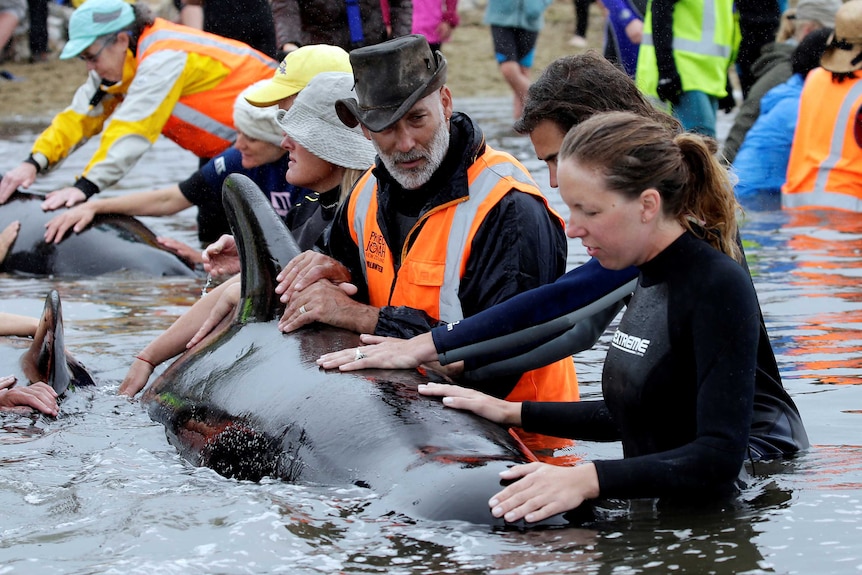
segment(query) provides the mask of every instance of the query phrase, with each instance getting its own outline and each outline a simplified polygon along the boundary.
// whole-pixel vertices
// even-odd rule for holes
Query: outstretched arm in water
[[[178,186],[171,187],[158,190],[126,194],[111,198],[91,200],[76,206],[54,217],[45,224],[46,230],[44,236],[46,243],[60,243],[70,229],[75,233],[79,233],[89,226],[97,214],[120,214],[134,216],[162,216],[174,214],[192,205],[181,192]]]
[[[192,338],[210,316],[212,310],[218,302],[222,293],[228,289],[232,284],[238,284],[240,279],[237,275],[215,288],[206,296],[197,301],[186,313],[181,316],[164,332],[146,346],[135,358],[117,393],[132,397],[145,387],[149,378],[156,366],[186,350]]]
[[[39,318],[7,313],[0,313],[0,336],[13,336],[32,337],[35,335],[39,322]]]
[[[220,291],[214,305],[211,306],[209,314],[204,320],[197,331],[188,342],[187,348],[193,347],[199,343],[224,321],[229,318],[233,317],[241,297],[241,283],[238,281],[232,281],[225,289]]]

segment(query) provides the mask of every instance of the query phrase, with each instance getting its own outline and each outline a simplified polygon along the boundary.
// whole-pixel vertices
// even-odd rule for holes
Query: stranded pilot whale
[[[12,374],[17,376],[18,385],[43,381],[52,387],[60,397],[71,387],[82,387],[94,385],[94,381],[84,366],[66,351],[60,294],[55,290],[50,290],[46,297],[45,304],[35,335],[32,340],[14,337],[0,337],[4,345],[0,346],[0,375]]]
[[[62,210],[46,213],[41,207],[44,196],[18,191],[11,196],[8,202],[0,206],[0,230],[16,220],[21,223],[20,230],[6,257],[0,265],[0,271],[33,276],[77,277],[99,275],[123,270],[153,276],[196,276],[193,266],[159,245],[153,232],[137,219],[122,215],[99,215],[88,228],[77,234],[71,233],[59,244],[49,244],[44,241],[45,224]]]
[[[266,475],[292,482],[368,487],[379,496],[368,511],[382,515],[392,512],[415,518],[462,520],[480,524],[503,525],[489,513],[488,499],[501,488],[499,472],[514,464],[531,460],[507,430],[474,415],[443,407],[441,401],[419,395],[415,385],[429,381],[416,370],[370,370],[358,372],[323,371],[314,362],[322,353],[358,344],[358,335],[324,325],[311,325],[289,334],[279,333],[276,323],[283,308],[274,292],[275,276],[300,249],[252,180],[240,175],[230,175],[224,184],[223,199],[242,260],[242,296],[233,322],[183,354],[146,390],[142,398],[152,419],[164,424],[169,441],[193,464],[211,467],[225,476],[256,480]]]

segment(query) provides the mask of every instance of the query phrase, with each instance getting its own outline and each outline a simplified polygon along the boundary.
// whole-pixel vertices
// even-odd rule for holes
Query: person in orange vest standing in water
[[[862,114],[862,14],[862,0],[851,0],[840,7],[836,15],[834,32],[820,61],[822,68],[813,69],[807,77],[801,95],[798,121],[791,150],[786,181],[782,189],[782,208],[831,208],[862,213]]]
[[[232,115],[236,96],[254,82],[271,78],[278,64],[273,59],[241,42],[210,34],[154,17],[143,2],[131,5],[121,0],[86,0],[72,15],[69,25],[69,39],[60,56],[61,60],[79,57],[87,64],[88,79],[76,92],[71,105],[53,119],[51,124],[37,139],[28,158],[17,167],[7,172],[0,182],[0,203],[5,203],[16,189],[29,187],[39,174],[50,170],[91,137],[101,134],[99,147],[73,185],[50,192],[42,205],[45,211],[75,205],[119,181],[162,134],[205,161],[228,148],[237,137]]]

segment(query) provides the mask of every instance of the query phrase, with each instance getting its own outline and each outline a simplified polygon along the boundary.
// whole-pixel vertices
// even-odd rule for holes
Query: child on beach
[[[544,24],[544,13],[552,0],[488,0],[484,22],[490,26],[495,53],[502,75],[514,93],[513,110],[513,118],[520,117],[528,89],[531,83],[530,70],[533,64],[538,35]]]

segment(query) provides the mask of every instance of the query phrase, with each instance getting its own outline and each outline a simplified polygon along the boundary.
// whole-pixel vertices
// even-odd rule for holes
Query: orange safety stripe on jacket
[[[235,139],[233,108],[237,95],[250,85],[260,80],[269,79],[273,76],[277,63],[264,54],[241,42],[175,24],[158,17],[154,24],[144,30],[138,42],[137,57],[139,62],[158,50],[173,50],[203,55],[219,62],[230,71],[228,75],[213,88],[198,90],[190,89],[184,91],[162,130],[163,134],[184,148],[203,158],[213,157],[230,146]]]
[[[862,212],[862,150],[855,139],[854,130],[862,100],[862,80],[846,80],[841,83],[833,83],[831,72],[818,68],[811,71],[806,79],[801,98],[799,116],[788,165],[787,180],[782,189],[782,206],[788,208],[832,208]]]
[[[377,223],[377,185],[369,169],[358,181],[348,201],[347,214],[352,238],[360,250],[371,305],[377,307],[390,306],[406,306],[423,310],[432,317],[449,322],[463,318],[457,297],[458,283],[466,268],[475,234],[489,213],[510,190],[515,189],[541,199],[549,211],[553,212],[525,169],[511,156],[486,146],[486,150],[468,169],[469,195],[435,207],[420,218],[405,238],[400,268],[396,276],[391,251]],[[573,359],[567,358],[541,368],[524,373],[507,398],[512,401],[578,401],[579,395]],[[459,206],[472,216],[468,226],[453,225]],[[458,272],[455,281],[447,281],[447,262],[449,271]],[[508,170],[512,175],[500,177],[496,174]],[[448,258],[458,258],[457,264]],[[554,213],[562,225],[562,219]]]

